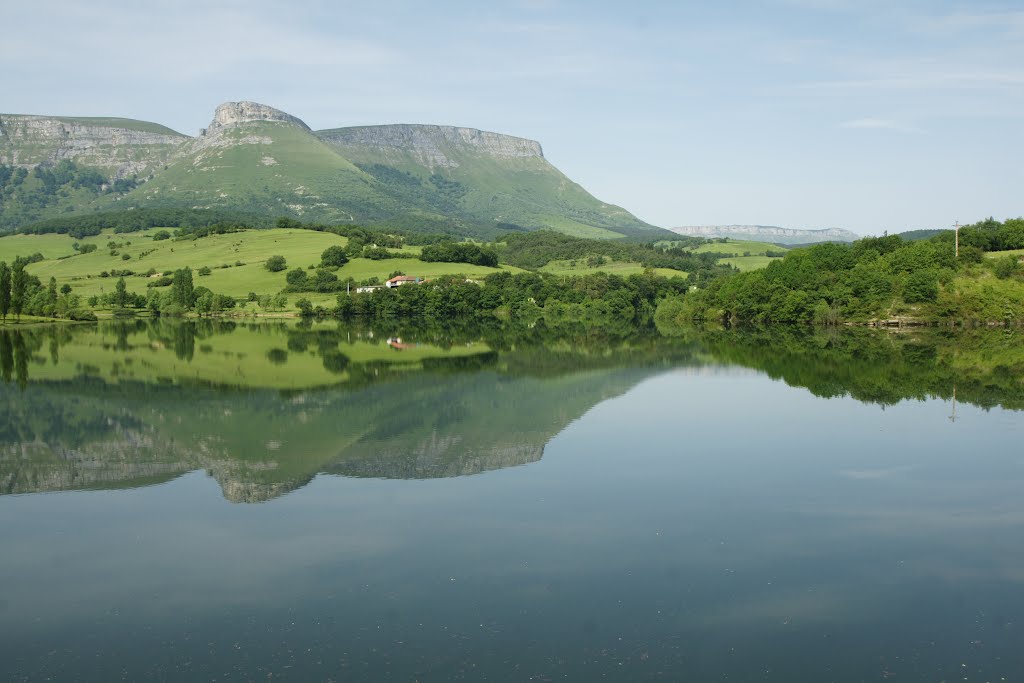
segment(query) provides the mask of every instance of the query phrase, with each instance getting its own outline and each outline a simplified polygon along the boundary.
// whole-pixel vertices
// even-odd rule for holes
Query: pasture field
[[[612,261],[599,266],[588,266],[585,259],[580,259],[574,263],[570,260],[563,260],[553,261],[540,268],[540,272],[569,276],[594,274],[601,272],[624,276],[645,272],[645,268],[640,263]],[[675,277],[688,277],[686,272],[665,268],[654,268],[654,273],[668,278]]]
[[[194,284],[243,301],[249,293],[274,294],[286,287],[285,273],[295,267],[306,269],[319,264],[321,253],[331,245],[347,245],[347,238],[328,233],[294,229],[250,230],[189,240],[152,239],[162,229],[155,228],[134,233],[118,234],[108,231],[96,236],[78,239],[65,235],[15,235],[0,238],[0,259],[9,263],[16,257],[41,253],[45,260],[28,265],[27,270],[45,283],[53,276],[60,287],[67,283],[84,300],[113,291],[118,277],[100,275],[129,269],[135,274],[124,277],[128,291],[145,294],[151,289],[147,285],[162,275],[187,266],[193,269]],[[358,282],[375,276],[384,282],[393,271],[401,271],[409,275],[431,278],[447,274],[463,274],[476,280],[499,270],[522,272],[517,268],[507,266],[493,268],[461,263],[427,263],[417,259],[422,247],[408,245],[399,250],[410,257],[379,260],[355,258],[335,272],[340,279],[351,277]],[[290,311],[299,298],[306,297],[315,305],[333,305],[337,294],[304,293],[288,295]],[[267,259],[275,255],[286,257],[286,271],[270,272],[264,267]],[[96,244],[97,250],[79,254],[72,245],[76,244]],[[210,275],[201,276],[197,272],[204,267],[210,268]]]
[[[780,252],[788,251],[788,248],[764,242],[737,240],[729,240],[729,242],[704,244],[698,247],[687,250],[696,253],[708,253],[706,252],[729,254],[742,258],[747,252],[751,256],[764,256],[767,251]]]

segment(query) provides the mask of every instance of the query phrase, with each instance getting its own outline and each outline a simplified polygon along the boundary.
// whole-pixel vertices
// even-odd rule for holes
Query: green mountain
[[[540,144],[531,140],[467,128],[403,124],[318,130],[315,134],[364,171],[385,184],[404,202],[445,215],[455,215],[485,223],[502,223],[530,230],[548,228],[583,237],[607,238],[656,232],[653,228],[639,220],[620,207],[601,202],[567,177],[545,159]]]
[[[284,112],[251,101],[220,104],[210,125],[193,139],[156,124],[132,120],[0,115],[0,230],[10,230],[33,221],[91,211],[145,208],[217,208],[320,222],[353,223],[484,237],[512,230],[552,229],[575,235],[599,238],[639,237],[660,238],[669,234],[636,218],[622,208],[599,201],[549,163],[535,141],[466,128],[414,125],[373,126],[312,131],[303,121]]]

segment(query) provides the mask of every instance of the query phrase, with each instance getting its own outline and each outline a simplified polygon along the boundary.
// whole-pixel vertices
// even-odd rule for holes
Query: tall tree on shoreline
[[[24,269],[24,263],[20,261],[15,261],[12,271],[11,300],[11,307],[17,318],[19,320],[25,304],[25,294],[28,281],[28,276]]]
[[[11,271],[6,262],[0,261],[0,318],[5,320],[11,308]]]
[[[193,280],[191,268],[187,267],[174,272],[172,286],[172,299],[173,303],[177,304],[187,311],[193,306]]]

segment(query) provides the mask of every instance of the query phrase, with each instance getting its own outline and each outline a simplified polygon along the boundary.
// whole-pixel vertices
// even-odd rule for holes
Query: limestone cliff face
[[[55,162],[66,159],[79,164],[96,168],[113,178],[146,175],[167,161],[182,144],[188,141],[188,137],[163,127],[127,119],[77,119],[58,117],[23,115],[0,115],[0,164],[32,168],[39,164]]]
[[[670,228],[671,231],[682,235],[715,238],[729,237],[735,239],[746,239],[790,243],[803,243],[834,240],[839,241],[853,241],[859,239],[859,236],[845,229],[833,228],[814,230],[789,229],[775,226],[747,225],[705,225],[701,226],[689,226]]]
[[[247,124],[265,122],[281,123],[296,126],[307,132],[312,132],[303,121],[287,113],[259,103],[243,101],[223,103],[216,108],[213,120],[207,128],[201,129],[199,136],[190,144],[181,148],[181,155],[195,155],[211,148],[215,149],[235,145],[257,144],[268,145],[273,141],[265,135],[249,134],[245,129]],[[201,155],[197,161],[201,163],[205,156]]]
[[[206,132],[212,132],[219,128],[237,125],[249,122],[260,121],[275,121],[291,123],[309,131],[309,127],[301,120],[289,114],[266,105],[248,101],[227,102],[220,105],[216,108],[213,121]]]
[[[516,158],[544,158],[540,143],[527,139],[469,128],[446,126],[403,124],[396,125],[366,126],[317,131],[316,135],[326,142],[344,151],[372,150],[386,157],[410,155],[418,162],[429,167],[453,168],[459,166],[457,156],[461,153],[477,153],[505,159]]]

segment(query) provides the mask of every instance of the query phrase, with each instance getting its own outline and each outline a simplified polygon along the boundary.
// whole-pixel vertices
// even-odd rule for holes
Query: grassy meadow
[[[695,253],[717,253],[730,254],[731,257],[720,259],[719,263],[731,265],[743,272],[765,268],[778,257],[768,257],[766,252],[774,252],[779,253],[788,251],[787,248],[765,242],[730,239],[728,242],[705,244],[689,250]]]
[[[634,262],[626,262],[612,261],[600,266],[588,266],[585,258],[577,261],[567,260],[553,261],[542,267],[539,271],[559,275],[573,276],[594,274],[600,272],[624,276],[641,273],[646,270],[641,264]],[[686,272],[665,268],[654,268],[654,272],[664,277],[688,277]]]
[[[190,240],[153,240],[153,235],[162,229],[156,228],[134,233],[118,234],[108,231],[96,236],[78,239],[58,234],[34,235],[14,235],[0,238],[0,260],[10,263],[17,257],[40,253],[45,260],[28,265],[27,270],[45,283],[53,276],[59,287],[67,283],[83,299],[113,291],[118,277],[101,277],[100,273],[128,269],[136,273],[124,279],[129,291],[145,294],[149,291],[147,284],[160,275],[188,266],[193,269],[195,286],[204,286],[216,292],[244,300],[250,292],[274,294],[285,288],[287,269],[312,267],[320,262],[321,253],[329,246],[346,244],[348,239],[329,233],[292,229],[251,230]],[[377,260],[355,258],[336,272],[340,280],[351,277],[358,282],[373,277],[383,280],[398,269],[409,275],[430,278],[459,272],[471,278],[481,278],[499,270],[520,271],[513,267],[492,268],[461,263],[429,263],[418,260],[421,247],[409,246],[401,250],[408,258]],[[294,310],[294,302],[304,296],[317,305],[333,304],[337,294],[304,293],[289,295],[289,310]],[[266,260],[273,255],[283,255],[288,263],[286,271],[270,273],[264,266]],[[73,247],[74,242],[97,245],[96,251],[81,255]],[[205,266],[211,269],[210,275],[200,276],[197,271]]]

